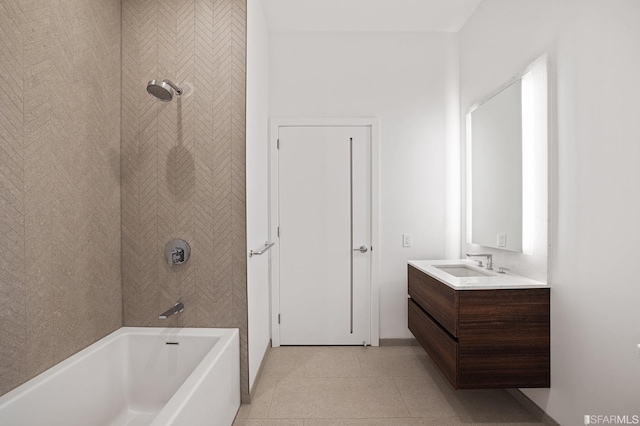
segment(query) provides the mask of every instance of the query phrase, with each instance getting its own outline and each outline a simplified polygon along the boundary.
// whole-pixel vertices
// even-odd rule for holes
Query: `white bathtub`
[[[125,328],[116,331],[15,389],[0,397],[0,426],[21,425],[35,426],[44,425],[86,426],[93,425],[148,425],[157,426],[180,425],[192,426],[203,425],[230,426],[240,405],[239,338],[238,329],[148,328]]]

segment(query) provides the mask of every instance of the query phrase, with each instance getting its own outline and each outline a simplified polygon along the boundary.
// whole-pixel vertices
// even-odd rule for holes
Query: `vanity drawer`
[[[413,300],[408,299],[408,324],[410,330],[441,371],[456,389],[457,387],[458,343],[423,311]]]
[[[531,289],[509,290],[496,290],[464,291],[460,296],[460,321],[458,380],[459,388],[509,388],[550,387],[550,289]]]
[[[454,337],[458,337],[458,307],[459,305],[457,292],[453,289],[415,268],[409,264],[408,271],[408,292],[412,299],[426,311],[444,328]]]

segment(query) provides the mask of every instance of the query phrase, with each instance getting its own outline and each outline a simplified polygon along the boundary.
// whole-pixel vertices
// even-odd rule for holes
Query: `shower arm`
[[[171,81],[167,79],[164,79],[163,82],[166,83],[172,87],[176,93],[176,94],[181,95],[183,92],[181,88],[176,85]]]

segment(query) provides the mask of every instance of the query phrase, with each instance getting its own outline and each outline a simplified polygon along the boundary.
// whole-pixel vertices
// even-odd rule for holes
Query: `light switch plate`
[[[403,247],[411,247],[412,243],[412,238],[411,234],[403,234]]]
[[[497,246],[500,247],[506,247],[507,243],[506,242],[507,238],[507,234],[503,233],[498,233],[497,236]]]

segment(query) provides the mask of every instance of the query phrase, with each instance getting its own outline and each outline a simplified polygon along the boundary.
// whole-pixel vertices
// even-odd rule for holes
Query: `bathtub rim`
[[[212,369],[216,367],[218,361],[224,354],[232,343],[237,339],[238,345],[238,369],[237,373],[238,389],[238,411],[240,403],[240,391],[239,346],[240,344],[238,328],[230,328],[226,329],[209,329],[212,330],[231,330],[221,335],[214,346],[205,356],[181,385],[153,420],[150,426],[174,424],[175,419],[180,415],[181,411],[199,387],[207,378]],[[194,336],[185,332],[184,336]],[[201,330],[203,329],[193,328],[189,330]]]
[[[159,418],[165,419],[164,411],[168,411],[168,407],[174,409],[174,415],[168,418],[174,418],[203,379],[202,373],[208,373],[225,350],[233,341],[235,336],[239,336],[239,328],[192,328],[170,327],[121,327],[32,378],[6,393],[0,396],[0,411],[11,404],[19,398],[27,396],[38,387],[48,382],[83,359],[102,349],[106,346],[130,335],[164,336],[171,337],[218,337],[216,342],[158,413],[152,424]],[[196,372],[201,373],[200,377],[196,376]],[[186,385],[192,385],[191,389]]]

